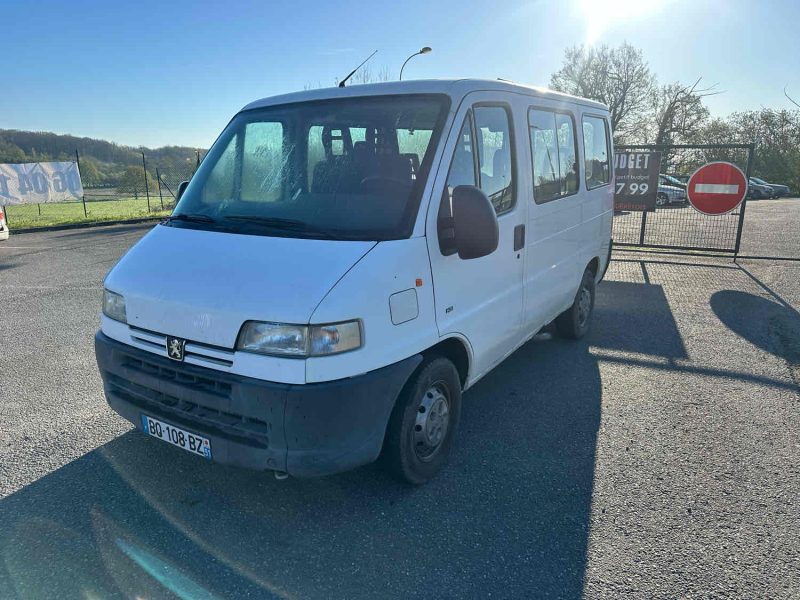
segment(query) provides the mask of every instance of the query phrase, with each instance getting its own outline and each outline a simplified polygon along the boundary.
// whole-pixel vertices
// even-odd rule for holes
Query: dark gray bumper
[[[108,402],[115,411],[141,429],[141,414],[147,414],[208,437],[211,442],[213,459],[217,462],[255,469],[284,471],[298,477],[323,475],[344,471],[374,461],[379,455],[391,410],[403,385],[423,358],[419,355],[357,377],[323,383],[296,385],[269,382],[173,361],[115,341],[98,331],[95,340],[96,356]]]

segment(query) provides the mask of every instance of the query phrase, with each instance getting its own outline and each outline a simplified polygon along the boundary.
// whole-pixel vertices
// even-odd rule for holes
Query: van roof
[[[503,91],[570,102],[606,111],[608,106],[595,101],[539,87],[520,84],[504,80],[462,79],[433,79],[429,80],[414,80],[365,84],[356,84],[342,88],[336,87],[308,90],[264,98],[253,102],[244,107],[243,110],[299,102],[339,98],[403,94],[446,94],[455,100],[455,106],[466,94],[477,91]]]

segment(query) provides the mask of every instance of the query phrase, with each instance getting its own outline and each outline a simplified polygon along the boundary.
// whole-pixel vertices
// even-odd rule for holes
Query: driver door
[[[427,235],[432,270],[437,324],[440,336],[458,335],[466,338],[472,349],[471,381],[475,380],[508,355],[525,337],[522,330],[523,298],[524,230],[526,218],[526,204],[518,202],[516,174],[519,170],[515,162],[513,118],[510,103],[498,102],[498,94],[470,94],[462,104],[444,151],[442,165],[439,169],[429,216]],[[477,185],[490,198],[497,214],[499,230],[498,248],[488,256],[466,260],[441,248],[437,228],[451,216],[450,205],[452,190],[459,185]]]

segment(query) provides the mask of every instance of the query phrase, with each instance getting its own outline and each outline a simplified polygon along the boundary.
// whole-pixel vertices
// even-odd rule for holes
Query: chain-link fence
[[[141,153],[141,164],[127,166],[121,175],[109,180],[97,182],[89,185],[84,184],[84,191],[86,202],[134,201],[139,203],[148,212],[169,210],[174,207],[177,188],[180,182],[191,178],[202,158],[198,150],[193,156],[178,164],[173,160],[160,160],[156,158],[148,157],[146,153]]]
[[[708,251],[730,253],[738,253],[746,204],[746,200],[730,213],[721,215],[706,215],[692,208],[687,199],[686,187],[690,176],[704,164],[717,161],[729,162],[738,166],[749,180],[753,152],[753,145],[723,145],[619,146],[618,151],[650,150],[662,152],[656,211],[651,213],[621,211],[615,214],[613,232],[614,244],[620,246],[638,246],[683,251]]]
[[[40,204],[25,204],[6,207],[5,212],[11,227],[18,228],[54,225],[85,221],[123,220],[168,214],[174,207],[178,187],[181,181],[190,180],[202,158],[201,151],[196,151],[193,155],[178,160],[173,156],[162,158],[142,152],[140,161],[134,164],[102,164],[102,170],[97,169],[93,160],[85,160],[82,165],[80,155],[76,150],[75,157],[81,169],[84,194],[81,201]]]

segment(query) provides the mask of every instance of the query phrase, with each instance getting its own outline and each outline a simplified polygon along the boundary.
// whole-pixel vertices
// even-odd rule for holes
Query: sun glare
[[[586,43],[592,44],[598,41],[604,33],[613,27],[623,24],[627,25],[631,23],[653,15],[667,4],[670,0],[648,0],[641,2],[630,2],[630,0],[576,0],[576,10],[585,23],[585,39]]]

